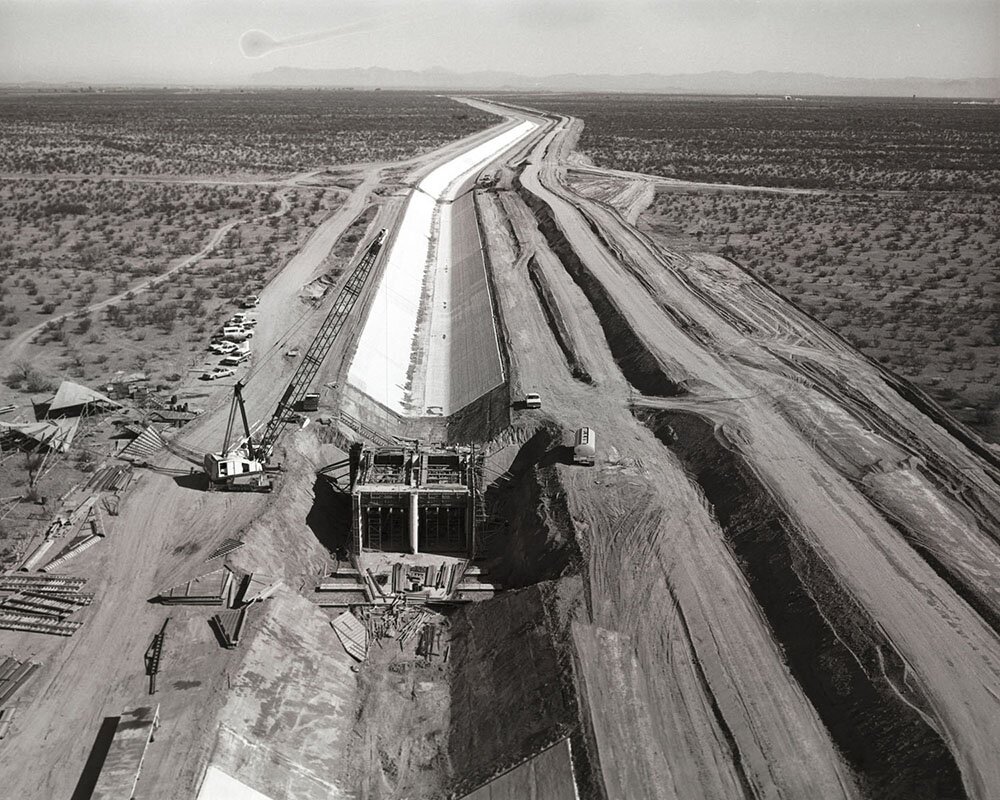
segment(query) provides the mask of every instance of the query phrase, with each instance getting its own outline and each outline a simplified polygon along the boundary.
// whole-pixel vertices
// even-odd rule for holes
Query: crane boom
[[[292,412],[307,394],[312,382],[335,341],[343,328],[361,293],[380,252],[386,236],[386,229],[382,229],[371,243],[348,279],[294,374],[266,427],[257,448],[259,453],[268,454],[288,421]]]
[[[383,228],[369,246],[348,279],[293,376],[267,425],[261,440],[255,444],[252,440],[242,396],[243,382],[236,382],[222,453],[207,453],[203,459],[209,490],[270,492],[273,485],[267,473],[274,471],[268,465],[271,450],[282,430],[289,421],[290,413],[303,398],[358,300],[380,252],[388,231]],[[229,450],[238,414],[242,422],[245,436],[240,446],[233,450]]]

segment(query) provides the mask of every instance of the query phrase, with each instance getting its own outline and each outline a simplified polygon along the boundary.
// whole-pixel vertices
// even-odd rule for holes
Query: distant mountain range
[[[819,74],[766,72],[738,73],[725,71],[694,74],[662,75],[647,73],[627,75],[592,75],[566,74],[535,77],[505,72],[454,72],[438,68],[421,71],[392,70],[377,67],[330,70],[279,67],[252,76],[253,85],[275,87],[313,87],[409,89],[478,91],[615,92],[685,94],[788,95],[967,98],[1000,98],[1000,78],[936,79],[929,78],[873,79],[833,77]]]

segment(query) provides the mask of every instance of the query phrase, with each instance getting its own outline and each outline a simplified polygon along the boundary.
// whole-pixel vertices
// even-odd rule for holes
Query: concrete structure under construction
[[[476,553],[476,530],[479,477],[484,457],[465,447],[436,448],[415,446],[374,449],[358,447],[352,452],[352,545],[356,556],[368,551],[407,553],[427,553],[474,558]]]
[[[452,415],[505,381],[472,193],[468,189],[474,184],[478,171],[526,140],[539,127],[531,121],[511,122],[505,129],[429,172],[410,195],[401,221],[389,246],[385,264],[348,372],[348,384],[395,415],[406,418]]]

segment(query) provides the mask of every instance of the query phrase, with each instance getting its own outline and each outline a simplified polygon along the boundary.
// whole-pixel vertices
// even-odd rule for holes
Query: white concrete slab
[[[271,798],[257,791],[238,780],[230,776],[215,766],[209,766],[196,800],[272,800]]]
[[[434,358],[432,397],[448,398],[449,347],[444,347],[443,354],[436,353],[437,346],[446,342],[452,328],[447,310],[451,306],[447,273],[450,268],[451,228],[451,203],[457,196],[464,183],[477,171],[522,140],[538,127],[533,123],[525,121],[466,151],[429,173],[410,196],[386,261],[384,272],[360,337],[357,351],[348,374],[349,383],[393,411],[404,416],[422,416],[426,411],[423,392],[417,399],[411,396],[411,367],[416,366],[415,351],[419,318],[426,281],[428,298],[438,298],[429,303],[424,313],[432,316],[430,340],[434,347],[421,362],[425,370],[429,359]],[[445,399],[441,404],[446,414],[451,411]],[[418,382],[423,386],[429,376],[423,374]]]

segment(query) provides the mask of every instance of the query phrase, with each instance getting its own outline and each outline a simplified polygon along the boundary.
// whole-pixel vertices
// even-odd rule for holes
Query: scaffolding
[[[475,557],[477,519],[481,518],[481,483],[482,457],[469,447],[432,448],[415,446],[372,449],[356,448],[351,457],[352,539],[355,554],[370,551],[456,555],[471,558]]]

